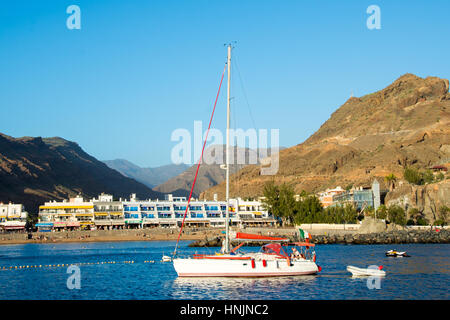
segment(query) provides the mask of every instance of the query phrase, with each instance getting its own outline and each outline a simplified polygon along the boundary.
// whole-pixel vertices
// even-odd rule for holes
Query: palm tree
[[[391,173],[385,177],[385,181],[387,182],[389,186],[389,190],[392,191],[395,187],[395,181],[397,181],[397,177],[392,173]]]

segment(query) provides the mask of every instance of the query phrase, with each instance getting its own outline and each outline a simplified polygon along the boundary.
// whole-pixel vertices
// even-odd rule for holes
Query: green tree
[[[356,210],[353,205],[347,204],[346,204],[343,209],[344,209],[344,223],[356,223],[357,221],[358,214]]]
[[[422,173],[422,175],[424,183],[432,183],[436,180],[435,179],[433,172],[431,170],[427,169],[428,170],[424,170],[426,171]]]
[[[423,175],[416,169],[411,167],[407,167],[404,171],[404,178],[410,183],[417,185],[422,185],[424,184]]]
[[[310,195],[306,190],[302,190],[300,194],[300,197],[306,197]]]
[[[25,228],[28,230],[32,230],[37,222],[38,222],[38,216],[35,214],[28,214],[26,219],[26,223]]]
[[[380,205],[377,210],[376,213],[377,220],[378,219],[387,219],[387,213],[388,211],[386,206],[384,205]]]
[[[296,206],[295,195],[293,187],[286,184],[282,184],[279,189],[280,191],[279,195],[280,203],[282,214],[282,216],[288,224],[292,224],[293,221],[296,214]]]
[[[374,217],[375,213],[375,211],[373,207],[371,206],[369,206],[364,209],[364,214],[365,216]]]
[[[268,182],[264,187],[263,193],[265,198],[263,201],[263,205],[266,210],[270,213],[277,217],[281,218],[284,224],[291,224],[294,219],[296,212],[296,202],[294,196],[294,191],[292,187],[287,185],[288,184],[283,184],[280,186],[275,185],[273,182]]]
[[[324,223],[341,223],[341,220],[339,216],[338,218],[338,211],[340,206],[331,206],[324,209],[323,210],[323,217]]]
[[[265,184],[263,191],[264,198],[263,202],[263,206],[265,210],[277,217],[281,217],[280,207],[279,202],[279,187],[274,184],[274,182],[269,182]]]
[[[424,226],[429,225],[429,221],[424,217],[419,217],[416,222],[417,225]]]
[[[403,208],[397,205],[393,205],[388,208],[388,218],[390,222],[403,226],[405,226],[407,221],[406,220],[406,214]]]
[[[404,178],[410,183],[417,185],[422,185],[435,182],[437,180],[436,179],[432,171],[428,169],[423,171],[410,167],[409,167],[404,170]]]
[[[436,181],[443,181],[445,179],[445,175],[441,172],[436,176]]]
[[[324,220],[323,209],[322,205],[319,199],[315,195],[311,195],[301,200],[296,203],[296,212],[295,221],[297,224],[306,223],[319,223]]]
[[[428,225],[428,222],[426,218],[425,219],[425,214],[417,209],[418,208],[413,208],[409,210],[408,215],[409,215],[409,219],[407,223],[409,225]]]

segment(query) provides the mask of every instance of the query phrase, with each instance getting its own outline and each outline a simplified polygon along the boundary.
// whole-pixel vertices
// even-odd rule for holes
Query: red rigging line
[[[198,161],[197,167],[194,179],[190,192],[187,204],[183,218],[182,223],[178,237],[173,255],[175,256],[176,254],[178,245],[182,231],[189,206],[196,181],[198,173],[203,157],[203,155],[207,140],[210,129],[215,111],[223,80],[226,68],[226,65],[225,65],[221,78],[218,90],[214,104],[208,127],[204,141],[201,156],[199,160]]]

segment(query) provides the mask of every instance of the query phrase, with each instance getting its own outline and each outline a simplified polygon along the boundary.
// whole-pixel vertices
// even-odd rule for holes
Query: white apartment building
[[[138,200],[135,194],[131,195],[129,200],[114,201],[111,195],[102,194],[96,199],[85,201],[79,196],[63,202],[48,202],[40,207],[38,229],[42,231],[76,229],[112,229],[162,227],[175,228],[181,226],[186,211],[185,226],[196,227],[225,227],[226,213],[226,201],[218,201],[216,196],[214,201],[192,199],[187,209],[187,197],[174,197],[168,194],[164,200]],[[230,200],[230,207],[229,212],[231,225],[248,226],[273,226],[277,222],[264,210],[261,201],[248,201],[239,198]]]
[[[28,214],[25,210],[23,204],[16,204],[10,203],[6,204],[0,203],[0,230],[21,230],[25,229],[26,221]]]

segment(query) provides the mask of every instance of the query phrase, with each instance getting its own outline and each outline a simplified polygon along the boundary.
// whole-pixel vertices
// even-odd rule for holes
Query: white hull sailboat
[[[316,258],[314,250],[314,244],[307,242],[288,243],[289,239],[239,233],[234,234],[235,240],[240,241],[240,245],[235,248],[230,249],[229,210],[229,151],[230,111],[230,83],[231,61],[231,45],[228,45],[228,53],[227,66],[228,70],[227,113],[226,158],[226,163],[223,167],[226,171],[226,235],[221,252],[212,255],[202,254],[197,254],[187,257],[178,257],[177,252],[178,240],[174,252],[173,265],[179,277],[262,277],[295,276],[316,274],[320,269],[315,262]],[[244,253],[238,250],[243,244],[250,241],[271,242],[261,247],[260,252]],[[194,187],[197,173],[191,188],[191,194]],[[185,217],[189,206],[190,194],[185,214]],[[200,158],[197,167],[197,172],[201,162]],[[184,223],[183,219],[179,237]],[[207,140],[206,136],[203,150]]]
[[[185,258],[176,258],[173,260],[175,269],[179,277],[264,277],[308,275],[315,274],[320,271],[320,267],[316,266],[315,259],[314,244],[307,242],[302,242],[288,243],[288,239],[262,236],[240,233],[236,233],[235,239],[243,242],[235,248],[226,253],[213,255],[201,254],[194,254],[193,256]],[[272,242],[261,247],[259,252],[242,253],[238,250],[244,243],[249,241],[263,241]]]
[[[284,259],[264,259],[264,257],[253,257],[249,254],[236,257],[237,256],[224,255],[219,257],[211,256],[207,256],[200,259],[174,259],[174,267],[179,277],[263,277],[286,276],[294,276],[314,274],[318,272],[318,267],[314,262],[306,260],[292,261],[288,262]]]

